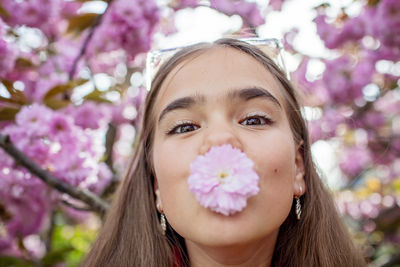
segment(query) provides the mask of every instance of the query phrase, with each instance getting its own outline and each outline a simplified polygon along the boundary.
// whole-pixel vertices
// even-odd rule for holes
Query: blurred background
[[[95,238],[116,187],[124,175],[135,147],[136,133],[140,130],[141,110],[146,94],[146,52],[153,50],[182,46],[202,41],[212,41],[224,36],[276,38],[282,41],[285,69],[302,96],[304,117],[308,120],[314,158],[325,183],[335,196],[337,205],[356,243],[361,247],[370,266],[400,266],[400,0],[348,0],[334,1],[256,0],[102,0],[0,0],[0,266],[77,266],[87,252]]]

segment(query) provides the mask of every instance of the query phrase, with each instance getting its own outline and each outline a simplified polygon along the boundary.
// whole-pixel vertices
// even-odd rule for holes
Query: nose
[[[208,124],[204,132],[204,139],[202,144],[200,148],[200,154],[204,154],[209,151],[210,148],[214,146],[218,146],[226,144],[232,145],[232,147],[237,148],[243,151],[242,146],[240,139],[237,134],[237,129],[235,132],[234,126],[225,120],[221,119],[222,120],[216,120],[212,122],[208,123]]]

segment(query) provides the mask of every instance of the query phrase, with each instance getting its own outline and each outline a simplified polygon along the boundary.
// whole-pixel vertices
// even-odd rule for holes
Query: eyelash
[[[239,123],[245,126],[248,125],[248,126],[252,126],[256,127],[266,125],[271,125],[273,122],[271,118],[263,114],[249,114],[251,115],[247,115],[243,120],[239,121]],[[255,119],[255,118],[260,120],[264,120],[264,123],[254,125],[244,124],[242,123],[245,121],[251,119]]]
[[[197,127],[196,130],[201,127],[199,127],[199,126],[190,121],[179,121],[175,123],[170,130],[167,131],[167,135],[179,134],[183,134],[188,132],[182,132],[182,127],[189,126]],[[178,131],[179,129],[179,133]]]
[[[273,124],[273,123],[272,119],[265,115],[257,114],[252,114],[247,116],[239,122],[241,125],[246,126],[257,127],[265,125],[269,125]],[[189,132],[194,131],[200,128],[200,126],[199,126],[194,123],[190,121],[177,121],[166,133],[167,135],[182,134]],[[246,121],[251,119],[257,119],[262,120],[265,122],[258,124],[244,124],[242,123]],[[196,129],[192,130],[183,132],[183,127],[193,127]]]

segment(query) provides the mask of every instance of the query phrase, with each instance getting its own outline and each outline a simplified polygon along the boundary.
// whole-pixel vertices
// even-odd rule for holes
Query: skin
[[[153,151],[153,157],[156,181],[157,208],[164,213],[169,224],[186,240],[191,266],[269,266],[280,226],[289,214],[294,197],[304,194],[305,190],[303,161],[298,148],[293,139],[285,109],[285,100],[279,85],[270,73],[257,61],[247,54],[229,47],[217,47],[187,59],[170,72],[160,89],[155,105],[156,123]],[[187,180],[190,173],[190,163],[200,154],[204,154],[213,146],[218,146],[224,144],[230,144],[244,152],[255,164],[254,168],[260,178],[259,184],[260,193],[248,199],[247,206],[243,211],[230,216],[221,215],[201,206],[189,190]],[[171,103],[183,98],[192,98],[183,104],[171,106]]]

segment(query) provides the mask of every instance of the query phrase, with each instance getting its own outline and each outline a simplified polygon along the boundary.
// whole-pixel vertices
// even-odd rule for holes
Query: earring
[[[162,234],[165,235],[167,226],[166,225],[166,221],[164,213],[161,213],[160,218],[160,223],[162,231]]]
[[[301,209],[301,205],[300,200],[298,196],[295,196],[296,202],[296,208],[295,213],[296,211],[297,220],[300,220],[301,214],[302,213]]]

